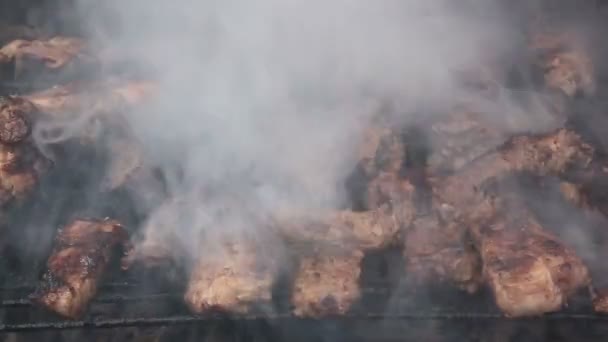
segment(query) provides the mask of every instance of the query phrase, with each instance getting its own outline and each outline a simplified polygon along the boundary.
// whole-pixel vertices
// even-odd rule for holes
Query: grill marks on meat
[[[361,262],[364,256],[360,250],[338,252],[337,251],[311,256],[304,256],[300,261],[295,275],[291,298],[294,315],[301,317],[313,317],[317,318],[335,315],[341,315],[347,313],[352,306],[360,297],[359,279],[361,272]]]
[[[39,288],[33,296],[35,301],[49,310],[65,317],[75,319],[81,317],[92,299],[96,294],[98,285],[112,259],[116,247],[128,245],[128,235],[126,231],[116,220],[76,220],[59,231],[54,250],[48,260],[47,265],[48,269],[44,274]]]
[[[261,257],[261,252],[258,247],[243,241],[225,244],[224,252],[219,255],[200,256],[192,271],[184,298],[187,305],[193,313],[199,314],[215,310],[224,312],[245,314],[254,309],[256,304],[264,304],[271,301],[272,295],[272,288],[277,277],[278,267],[274,259]]]

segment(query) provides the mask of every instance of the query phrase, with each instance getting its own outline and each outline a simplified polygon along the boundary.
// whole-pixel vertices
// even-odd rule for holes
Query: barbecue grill
[[[588,296],[584,293],[574,298],[565,309],[560,312],[537,317],[513,319],[505,317],[495,306],[488,292],[469,296],[455,289],[438,288],[412,289],[405,274],[400,250],[389,248],[366,255],[361,282],[363,296],[347,314],[317,319],[296,318],[292,313],[288,295],[280,286],[275,290],[272,307],[262,307],[247,315],[215,313],[192,315],[184,303],[184,289],[176,285],[139,270],[131,270],[125,273],[114,272],[106,277],[84,317],[77,320],[63,319],[33,304],[30,295],[35,291],[41,270],[47,254],[40,251],[23,256],[18,246],[13,260],[8,255],[0,263],[0,338],[4,341],[80,341],[84,340],[107,341],[301,341],[366,341],[373,342],[406,341],[584,341],[604,341],[608,333],[608,315],[593,313]],[[0,96],[26,93],[47,88],[54,83],[20,81],[0,81]],[[8,3],[0,3],[1,16],[21,22],[27,19],[28,5],[21,1],[18,8]],[[62,222],[59,214],[56,221],[44,224],[57,226]],[[0,70],[0,76],[10,74],[13,70]],[[26,251],[33,248],[32,243],[24,243]],[[44,245],[41,250],[46,251],[50,246]],[[6,14],[11,11],[16,14],[12,17]],[[39,13],[38,17],[45,17],[45,13]]]

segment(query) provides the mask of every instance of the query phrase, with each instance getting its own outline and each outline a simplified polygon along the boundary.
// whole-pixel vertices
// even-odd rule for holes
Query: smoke
[[[389,105],[404,124],[422,110],[448,107],[458,100],[478,97],[463,86],[463,75],[494,66],[511,57],[510,52],[520,37],[495,2],[470,0],[454,4],[450,1],[356,0],[261,0],[253,2],[229,0],[182,1],[172,2],[153,0],[108,0],[100,3],[78,0],[77,7],[91,36],[110,51],[108,55],[134,60],[152,70],[148,76],[160,83],[158,97],[128,116],[152,163],[165,171],[171,196],[183,200],[169,203],[151,215],[145,229],[149,236],[164,236],[170,230],[182,240],[180,246],[192,256],[199,255],[198,238],[210,230],[256,235],[262,229],[244,213],[234,210],[229,220],[218,213],[222,210],[201,199],[200,193],[213,188],[239,203],[246,202],[256,210],[267,212],[282,207],[315,208],[336,208],[348,201],[342,184],[355,165],[357,147],[367,122]],[[484,108],[489,115],[500,117],[504,111],[524,115],[519,104],[507,96],[491,109]],[[546,127],[546,109],[538,106],[539,126]]]
[[[160,235],[153,230],[172,231],[182,240],[181,246],[192,255],[199,254],[196,242],[203,231],[213,229],[225,232],[261,231],[251,220],[230,218],[230,224],[200,197],[198,192],[215,187],[235,198],[245,198],[260,211],[272,211],[280,207],[331,208],[342,206],[347,200],[342,184],[356,164],[356,153],[362,130],[371,118],[389,104],[404,123],[422,109],[447,107],[456,100],[473,96],[462,85],[462,75],[501,61],[516,41],[516,34],[494,2],[468,1],[453,5],[451,1],[339,0],[330,2],[314,0],[262,0],[254,2],[220,0],[166,2],[154,0],[105,1],[100,5],[81,0],[76,3],[91,36],[110,51],[109,55],[132,59],[152,70],[148,76],[160,83],[160,96],[128,116],[153,164],[164,168],[171,196],[184,199],[179,204],[169,203],[151,216],[146,228],[149,237]],[[231,215],[247,217],[236,209]]]

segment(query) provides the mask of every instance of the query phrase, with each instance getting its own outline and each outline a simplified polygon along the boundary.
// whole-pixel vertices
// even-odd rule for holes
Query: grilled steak
[[[361,262],[364,253],[356,250],[352,251],[328,251],[313,255],[303,256],[299,263],[294,280],[291,299],[294,315],[302,317],[313,317],[317,318],[332,315],[338,315],[345,314],[360,297],[359,277],[361,273]]]
[[[62,316],[74,319],[81,317],[84,313],[89,303],[96,294],[98,285],[113,257],[116,247],[126,246],[129,240],[127,232],[117,221],[107,219],[105,220],[76,220],[63,228],[58,233],[54,250],[48,260],[47,265],[48,269],[44,274],[40,285],[33,297],[36,302],[48,309]]]

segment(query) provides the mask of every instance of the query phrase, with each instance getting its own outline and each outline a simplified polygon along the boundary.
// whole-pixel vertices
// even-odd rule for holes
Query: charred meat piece
[[[219,254],[215,253],[207,255],[201,255],[193,268],[184,298],[187,305],[193,313],[198,314],[213,311],[218,311],[230,313],[244,314],[254,310],[256,305],[268,304],[272,297],[272,288],[276,279],[278,266],[275,259],[262,257],[262,252],[259,248],[245,241],[224,244],[224,252]]]
[[[31,119],[36,115],[37,109],[32,103],[22,98],[16,97],[0,97],[0,143],[11,144],[19,142],[28,137],[31,131]]]
[[[484,277],[492,290],[498,307],[506,314],[513,317],[536,315],[559,310],[565,305],[572,294],[589,283],[589,276],[587,268],[573,250],[566,246],[554,235],[545,229],[529,213],[523,210],[502,212],[492,221],[472,225],[471,231],[475,240],[483,262]]]
[[[76,220],[59,231],[56,240],[56,245],[47,263],[48,270],[44,273],[38,290],[33,296],[35,301],[49,310],[68,318],[77,319],[83,315],[89,303],[96,294],[98,285],[109,265],[117,247],[126,246],[129,240],[126,230],[115,220]]]
[[[428,215],[417,217],[405,232],[405,246],[403,252],[408,280],[416,286],[426,286],[437,282],[455,285],[459,288],[470,293],[476,292],[483,282],[481,271],[481,263],[479,255],[475,249],[467,231],[466,226],[457,221],[451,221],[449,216],[433,212]],[[444,207],[444,211],[450,210]]]
[[[303,317],[313,317],[318,318],[333,315],[344,315],[360,297],[359,277],[361,273],[361,262],[363,258],[363,253],[357,250],[352,251],[335,251],[316,255],[302,256],[295,276],[291,300],[294,307],[293,311],[296,316]]]

